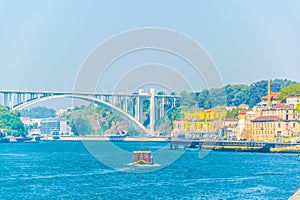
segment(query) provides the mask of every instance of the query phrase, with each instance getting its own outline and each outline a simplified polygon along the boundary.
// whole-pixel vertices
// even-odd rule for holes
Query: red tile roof
[[[279,92],[271,92],[271,96],[270,94],[271,100],[276,100],[278,95],[279,95]],[[268,100],[268,96],[265,96],[261,98],[262,102],[264,99],[265,101]]]
[[[280,103],[275,105],[271,108],[274,109],[292,109],[295,107],[292,105],[281,103]]]
[[[246,114],[247,111],[245,110],[243,110],[238,113],[239,115],[242,114]]]
[[[281,121],[282,119],[280,117],[276,116],[262,116],[258,117],[252,120],[253,121]]]
[[[300,96],[289,96],[291,97],[287,97],[290,98],[300,98]]]

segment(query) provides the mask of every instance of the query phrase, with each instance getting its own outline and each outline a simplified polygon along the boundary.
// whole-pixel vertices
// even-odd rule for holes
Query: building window
[[[280,128],[281,127],[279,122],[278,124],[278,128]]]

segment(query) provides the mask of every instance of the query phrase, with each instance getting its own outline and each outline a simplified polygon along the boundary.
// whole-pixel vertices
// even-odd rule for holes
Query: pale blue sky
[[[203,1],[199,0],[191,1],[118,1],[54,1],[34,1],[28,0],[24,1],[0,0],[0,60],[1,76],[0,87],[8,89],[27,88],[37,89],[41,88],[50,89],[54,87],[61,90],[66,87],[71,88],[75,79],[78,68],[92,49],[105,39],[120,32],[135,28],[148,27],[161,27],[176,30],[191,37],[203,46],[217,65],[225,84],[234,83],[250,83],[257,80],[273,78],[285,78],[300,81],[299,65],[300,61],[300,1],[253,0],[245,1],[234,0],[222,1],[213,0]]]

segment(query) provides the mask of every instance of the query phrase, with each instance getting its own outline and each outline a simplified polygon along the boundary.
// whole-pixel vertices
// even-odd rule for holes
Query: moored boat
[[[16,142],[32,142],[32,139],[34,138],[28,137],[17,137],[15,138]]]

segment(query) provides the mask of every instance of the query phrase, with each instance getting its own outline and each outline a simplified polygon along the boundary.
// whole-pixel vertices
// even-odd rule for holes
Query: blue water
[[[300,181],[297,177],[300,173],[299,164],[295,155],[247,153],[212,152],[203,159],[198,158],[198,151],[187,151],[174,163],[162,169],[147,173],[128,173],[109,168],[102,164],[89,153],[81,142],[43,142],[39,143],[7,144],[0,144],[0,199],[223,199],[288,199],[297,188]],[[118,143],[125,149],[135,149],[139,147],[140,143]],[[156,143],[145,143],[146,147],[154,151],[166,144]],[[137,166],[124,165],[124,169]]]

